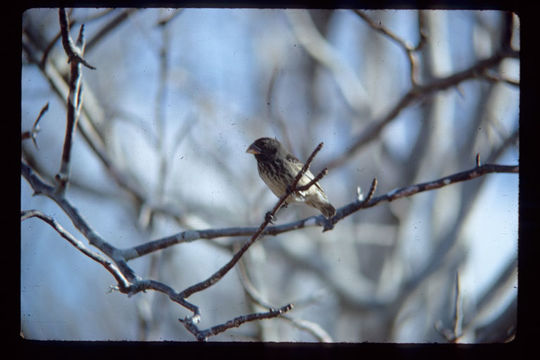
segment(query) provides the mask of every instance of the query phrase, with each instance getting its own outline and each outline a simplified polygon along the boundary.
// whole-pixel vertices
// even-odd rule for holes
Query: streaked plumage
[[[279,141],[269,138],[259,138],[245,151],[254,155],[257,161],[259,175],[269,188],[277,197],[281,197],[286,193],[288,185],[291,185],[299,171],[301,170],[304,164],[286,150]],[[336,211],[329,201],[327,197],[319,183],[315,183],[307,190],[293,194],[286,199],[286,203],[299,202],[303,202],[319,210],[327,218],[334,216]],[[308,170],[298,182],[298,186],[307,185],[315,176]]]

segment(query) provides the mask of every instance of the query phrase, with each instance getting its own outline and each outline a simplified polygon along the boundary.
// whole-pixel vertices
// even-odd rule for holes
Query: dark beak
[[[246,153],[250,153],[256,155],[261,153],[261,149],[258,147],[253,143],[247,148]]]

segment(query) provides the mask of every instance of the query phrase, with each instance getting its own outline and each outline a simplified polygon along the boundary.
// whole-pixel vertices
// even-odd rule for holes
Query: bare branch
[[[39,218],[48,224],[73,246],[85,255],[102,265],[106,270],[110,272],[121,287],[126,288],[129,286],[129,282],[115,264],[112,263],[101,255],[87,249],[84,244],[65,229],[54,219],[37,210],[28,210],[24,211],[21,211],[21,221],[23,221],[33,217]]]
[[[161,282],[149,279],[143,280],[138,279],[133,281],[129,288],[122,292],[127,293],[131,296],[137,293],[142,292],[149,290],[160,292],[167,295],[171,300],[177,303],[193,312],[193,316],[189,317],[193,322],[198,322],[200,319],[200,313],[199,308],[195,305],[185,300],[183,296],[175,291],[174,289],[167,285]]]
[[[128,267],[125,260],[122,256],[122,252],[107,242],[90,227],[78,210],[68,201],[64,198],[63,194],[57,192],[55,188],[43,182],[25,162],[21,160],[21,173],[31,186],[34,191],[34,194],[38,194],[46,196],[56,202],[64,212],[70,219],[73,224],[88,240],[91,245],[96,247],[114,261],[126,278],[130,281],[135,280],[135,275],[132,269]]]
[[[126,190],[127,194],[136,202],[137,206],[143,203],[147,202],[146,197],[147,196],[133,177],[118,166],[107,152],[103,140],[94,125],[99,117],[95,112],[85,106],[80,109],[86,115],[82,117],[78,129],[83,138],[108,172],[111,177],[122,189]],[[38,55],[33,51],[33,47],[37,44],[26,44],[23,40],[23,49],[26,53],[30,61],[38,65],[40,70],[50,85],[55,94],[67,105],[68,93],[69,86],[66,86],[66,83],[54,62],[49,62],[46,66],[38,60]],[[27,41],[32,39],[29,33]],[[176,214],[169,214],[174,216]]]
[[[222,332],[234,327],[238,327],[247,322],[265,319],[275,318],[288,311],[292,310],[293,306],[291,303],[278,309],[271,309],[267,312],[259,313],[255,313],[239,316],[222,324],[214,326],[205,330],[199,330],[195,324],[188,318],[179,320],[185,326],[188,331],[195,335],[198,341],[206,341],[208,337],[217,335]]]
[[[139,279],[132,269],[127,265],[126,260],[123,256],[124,251],[119,250],[107,242],[96,233],[88,224],[80,214],[78,210],[69,203],[62,195],[55,191],[55,188],[46,184],[34,173],[30,167],[21,161],[21,173],[33,188],[35,193],[47,196],[58,204],[70,219],[75,227],[87,238],[90,244],[96,247],[111,259],[113,260],[120,273],[125,280],[118,283],[118,290],[122,292],[131,295],[149,289],[167,294],[170,299],[190,310],[194,313],[193,319],[199,318],[199,312],[198,307],[188,302],[171,288],[165,284],[151,280],[143,280]],[[36,213],[32,216],[37,216],[45,220],[44,217]],[[26,214],[25,218],[31,215]]]
[[[66,53],[68,56],[68,62],[70,63],[74,62],[77,63],[81,63],[87,67],[91,69],[97,69],[91,65],[82,57],[83,53],[78,47],[74,45],[70,35],[69,34],[69,26],[68,22],[67,15],[65,8],[61,8],[59,11],[59,19],[61,30],[62,40],[62,44]]]
[[[68,61],[71,65],[71,70],[69,84],[69,89],[67,103],[67,109],[66,130],[62,155],[60,169],[55,178],[58,182],[58,192],[64,193],[69,180],[71,153],[73,138],[76,129],[81,107],[82,99],[81,63],[93,69],[95,69],[88,65],[82,57],[84,50],[84,23],[80,28],[79,35],[77,41],[77,46],[74,45],[69,33],[67,15],[65,9],[59,9],[59,15],[64,49],[69,59]]]
[[[500,75],[491,73],[487,71],[484,71],[482,75],[485,80],[492,82],[502,82],[514,87],[519,87],[520,85],[520,81],[507,78]]]
[[[436,180],[418,184],[396,189],[385,194],[371,199],[369,202],[355,202],[341,208],[337,211],[336,215],[332,220],[334,223],[341,219],[362,208],[366,208],[374,206],[381,202],[386,201],[390,202],[401,198],[411,196],[421,192],[433,190],[459,182],[471,180],[489,173],[519,173],[519,165],[508,165],[484,164],[479,167],[475,167],[469,170],[447,176]]]
[[[359,210],[375,206],[382,202],[396,200],[400,198],[414,195],[418,193],[438,189],[459,182],[471,180],[490,173],[519,173],[519,165],[507,165],[485,164],[478,167],[428,182],[412,185],[394,190],[374,198],[373,197],[377,184],[377,179],[373,180],[367,198],[361,201],[356,200],[337,209],[335,216],[329,221],[321,215],[313,216],[289,223],[266,227],[259,235],[276,235],[287,232],[314,226],[321,226],[328,231],[339,221]],[[253,227],[234,227],[232,228],[188,230],[163,238],[158,239],[132,248],[121,250],[126,260],[130,260],[177,244],[194,241],[200,239],[210,239],[226,237],[251,236],[260,229]]]

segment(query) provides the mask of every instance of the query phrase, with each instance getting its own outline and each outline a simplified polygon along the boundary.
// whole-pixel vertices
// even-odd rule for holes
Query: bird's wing
[[[286,159],[292,164],[293,164],[296,169],[296,173],[300,171],[304,165],[304,164],[293,155],[289,153],[289,154],[286,155]],[[308,168],[303,177],[299,182],[299,186],[307,185],[314,177],[314,176]],[[322,191],[322,189],[318,183],[315,183],[314,186],[315,186],[320,190]]]

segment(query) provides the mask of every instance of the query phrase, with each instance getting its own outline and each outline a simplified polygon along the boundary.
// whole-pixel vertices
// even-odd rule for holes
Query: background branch
[[[40,129],[39,127],[39,123],[42,117],[47,111],[49,107],[49,103],[47,101],[47,104],[42,108],[31,129],[31,130],[23,132],[21,136],[22,140],[26,139],[31,138],[33,143],[36,148],[37,149],[38,149],[37,140],[36,141],[37,133],[38,133]]]
[[[442,78],[436,79],[427,84],[417,86],[411,89],[401,97],[385,116],[378,120],[373,121],[366,129],[352,139],[352,145],[349,146],[347,151],[329,162],[328,168],[332,169],[340,166],[365,146],[377,139],[379,135],[387,125],[397,118],[404,109],[410,106],[416,101],[434,93],[440,91],[456,86],[465,81],[476,78],[483,78],[481,75],[485,70],[498,64],[505,58],[519,58],[519,52],[512,50],[505,50],[497,53],[489,58],[479,61],[467,69]]]

